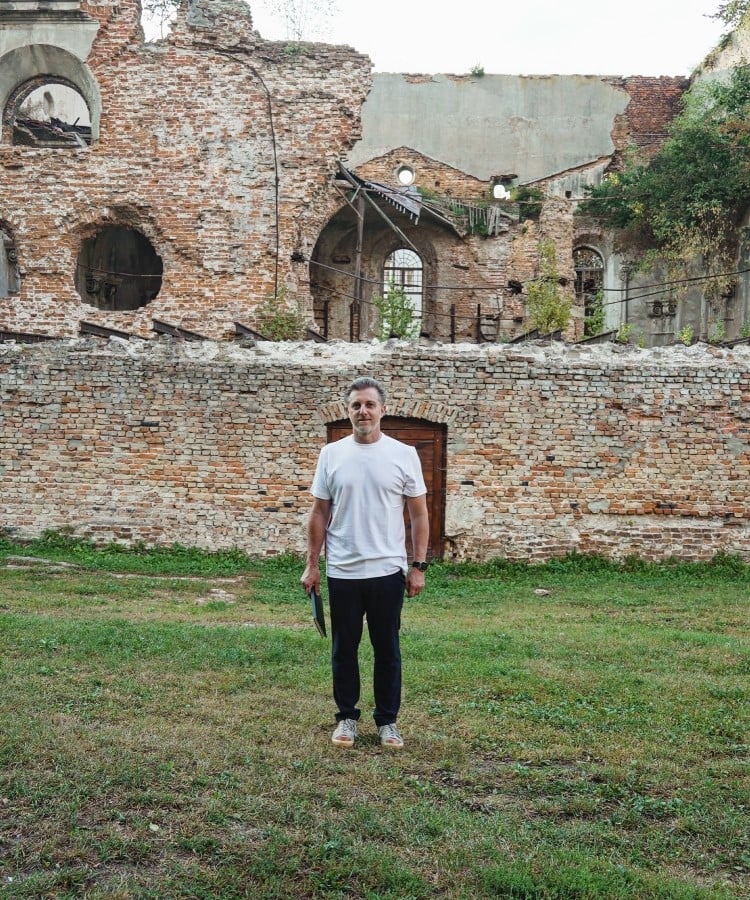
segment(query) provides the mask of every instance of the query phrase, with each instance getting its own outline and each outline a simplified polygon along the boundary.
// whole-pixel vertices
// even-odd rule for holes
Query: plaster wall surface
[[[27,539],[47,529],[66,529],[94,540],[194,545],[211,549],[239,547],[257,556],[304,549],[312,472],[329,423],[342,417],[341,390],[355,376],[369,372],[383,379],[389,391],[389,413],[433,422],[447,428],[445,556],[456,559],[501,557],[540,560],[574,551],[620,557],[707,559],[719,551],[750,558],[750,355],[749,349],[719,350],[702,345],[649,351],[555,344],[422,346],[411,344],[239,344],[78,339],[31,346],[0,344],[0,491],[3,497],[3,531]]]
[[[347,157],[354,168],[397,147],[407,146],[484,181],[495,175],[514,173],[523,184],[611,155],[615,149],[611,135],[616,117],[624,113],[629,101],[628,94],[596,76],[535,76],[485,75],[481,77],[437,75],[420,77],[397,74],[376,74],[362,111],[363,135]]]
[[[3,27],[0,21],[0,56],[15,49],[33,44],[49,45],[61,47],[81,60],[85,60],[89,53],[98,27],[96,22],[80,20],[78,21],[69,21],[41,23],[14,23],[14,28]]]

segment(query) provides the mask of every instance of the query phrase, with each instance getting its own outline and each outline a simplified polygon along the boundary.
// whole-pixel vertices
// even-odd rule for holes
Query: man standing
[[[312,486],[313,506],[309,517],[307,563],[301,582],[307,594],[320,586],[319,558],[325,543],[332,640],[333,695],[338,709],[332,743],[342,747],[354,746],[359,716],[360,679],[358,653],[365,616],[374,655],[374,717],[381,744],[393,748],[404,747],[396,723],[401,701],[401,662],[399,632],[404,593],[413,598],[424,589],[429,533],[425,483],[416,449],[381,433],[381,420],[387,409],[384,387],[373,378],[360,377],[349,386],[346,396],[347,412],[352,425],[352,435],[322,447]],[[410,514],[413,561],[407,568],[403,506],[405,501]]]

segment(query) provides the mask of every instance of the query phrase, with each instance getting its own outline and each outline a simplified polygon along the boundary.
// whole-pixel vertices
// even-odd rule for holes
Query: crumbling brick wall
[[[490,199],[487,182],[463,172],[451,166],[428,157],[407,147],[402,147],[390,151],[382,156],[367,162],[357,167],[357,173],[361,178],[383,181],[395,184],[398,170],[403,166],[408,166],[415,172],[415,184],[428,196],[432,193],[437,195],[465,200],[486,201]]]
[[[304,318],[321,326],[320,308],[326,301],[337,306],[329,324],[335,337],[350,337],[351,278],[334,274],[335,262],[323,259],[337,290],[325,298],[325,276],[308,263],[328,223],[346,205],[330,186],[339,162],[361,137],[360,111],[372,81],[368,58],[349,49],[318,44],[263,41],[253,29],[249,8],[238,0],[191,0],[182,6],[167,42],[144,45],[138,0],[82,0],[82,11],[100,26],[86,64],[101,93],[100,137],[87,149],[11,146],[6,128],[0,148],[0,226],[18,258],[21,291],[0,299],[0,330],[75,335],[82,320],[147,337],[156,319],[216,338],[231,338],[235,321],[262,330],[257,310],[273,294],[300,306]],[[424,329],[436,340],[512,337],[526,330],[524,298],[507,287],[534,276],[538,249],[531,240],[553,236],[562,268],[571,269],[570,221],[563,204],[547,207],[540,227],[508,224],[488,236],[420,227],[415,233],[424,238],[433,287]],[[111,311],[108,292],[121,276],[144,279],[140,284],[157,284],[153,272],[116,271],[99,276],[83,248],[115,225],[145,237],[163,268],[158,296],[134,310]],[[604,79],[631,96],[629,106],[614,127],[615,166],[631,142],[652,154],[676,110],[687,79]],[[490,183],[402,146],[358,167],[359,176],[394,183],[398,165],[414,165],[420,187],[446,198],[487,203]],[[383,259],[364,258],[367,294],[379,289]],[[599,173],[607,160],[583,160],[577,175]],[[92,291],[102,290],[101,303],[82,290],[92,272]],[[577,310],[568,336],[579,337],[581,310]],[[551,177],[559,192],[569,172]],[[432,75],[403,76],[414,82],[430,81]],[[471,76],[449,76],[467,84]]]
[[[705,559],[720,551],[750,557],[750,356],[746,348],[718,352],[704,345],[660,351],[556,345],[421,347],[414,345],[186,344],[168,340],[97,343],[81,340],[26,347],[0,343],[0,491],[3,497],[3,530],[26,539],[52,527],[99,540],[241,548],[257,555],[303,550],[311,476],[328,424],[344,415],[339,395],[347,381],[364,372],[381,376],[390,391],[389,413],[426,419],[447,427],[445,554],[453,559],[502,557],[541,560],[574,551],[620,557]]]
[[[613,132],[616,151],[612,167],[621,168],[624,163],[626,151],[636,147],[644,161],[650,160],[659,150],[668,136],[669,123],[680,113],[682,97],[690,86],[690,79],[683,77],[666,77],[631,76],[626,78],[616,78],[605,79],[614,86],[622,89],[629,95],[630,101],[624,114],[617,118]]]
[[[90,0],[81,7],[101,25],[87,63],[102,93],[101,139],[86,149],[51,149],[10,145],[7,133],[0,147],[0,216],[15,241],[22,278],[21,294],[0,300],[0,329],[73,336],[82,320],[146,336],[156,318],[217,338],[232,335],[235,320],[253,325],[256,306],[277,289],[308,302],[305,267],[291,261],[295,250],[306,254],[337,203],[329,187],[339,156],[359,137],[361,104],[370,86],[370,60],[347,47],[264,41],[253,31],[248,7],[229,0],[190,3],[182,9],[166,43],[143,44],[138,0]],[[130,228],[145,235],[164,264],[161,292],[146,306],[134,311],[107,311],[82,302],[74,281],[81,242],[110,224]]]
[[[436,203],[453,224],[436,223],[425,210],[417,227],[385,204],[383,212],[403,231],[421,255],[425,266],[426,300],[425,331],[433,340],[477,340],[479,327],[485,340],[513,338],[527,330],[526,294],[512,289],[511,282],[523,285],[538,277],[540,241],[550,240],[556,248],[562,298],[571,301],[572,317],[566,336],[573,339],[583,335],[583,309],[577,306],[572,287],[574,280],[572,257],[574,205],[560,196],[550,196],[539,213],[530,219],[518,203],[492,203],[486,183],[404,147],[357,167],[357,176],[376,182],[395,183],[399,167],[408,166],[415,172],[415,186],[427,204]],[[501,213],[496,230],[471,226],[467,210],[472,205],[483,211],[494,206]],[[379,287],[381,261],[367,246],[363,261],[365,279]],[[331,331],[334,337],[346,337],[346,323]],[[337,294],[344,294],[347,281],[342,281]],[[323,239],[318,247],[324,257],[326,249]],[[377,222],[371,228],[385,228]],[[457,212],[450,212],[453,201]]]

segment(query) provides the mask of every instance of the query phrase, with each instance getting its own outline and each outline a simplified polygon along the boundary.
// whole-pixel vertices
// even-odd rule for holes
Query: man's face
[[[367,388],[360,390],[352,391],[349,396],[347,412],[353,427],[353,433],[356,441],[364,443],[376,442],[381,436],[380,425],[381,419],[385,412],[385,405],[381,402],[379,392],[374,388]]]

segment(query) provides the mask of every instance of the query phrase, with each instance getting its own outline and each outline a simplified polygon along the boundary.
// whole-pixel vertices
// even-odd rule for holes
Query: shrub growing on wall
[[[544,199],[544,194],[539,188],[524,186],[520,186],[513,189],[511,193],[511,200],[519,205],[519,216],[521,221],[527,219],[538,220],[542,210]]]
[[[559,330],[563,330],[569,325],[571,314],[571,301],[561,294],[555,246],[551,240],[545,240],[540,243],[539,252],[539,277],[527,285],[527,308],[529,324],[532,329],[538,329],[540,333],[547,334]]]
[[[258,324],[259,330],[264,336],[273,341],[298,340],[303,337],[305,322],[300,304],[291,300],[288,296],[286,289],[282,289],[276,296],[269,295],[258,309]]]
[[[391,338],[416,339],[420,332],[420,322],[416,316],[411,300],[402,289],[391,283],[385,296],[374,296],[373,301],[378,313],[378,336],[380,340],[387,340]]]

